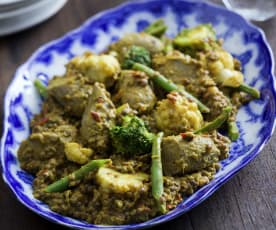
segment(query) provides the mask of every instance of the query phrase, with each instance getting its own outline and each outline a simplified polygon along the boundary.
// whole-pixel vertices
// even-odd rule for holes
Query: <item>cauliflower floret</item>
[[[190,102],[189,100],[175,92],[173,92],[167,95],[167,99],[164,99],[158,103],[156,110],[154,114],[156,121],[157,127],[161,130],[167,135],[175,134],[179,134],[181,132],[190,131],[198,129],[202,126],[203,122],[202,116],[197,106],[194,102]]]
[[[223,65],[225,69],[226,68],[232,70],[234,69],[234,60],[231,54],[223,50],[221,50],[217,52],[217,54],[219,58],[219,59]]]
[[[88,78],[89,81],[94,82],[99,82],[103,83],[108,87],[112,86],[114,82],[117,78],[120,71],[120,65],[116,58],[114,56],[110,55],[103,54],[99,55],[96,55],[89,52],[87,52],[80,56],[74,57],[67,65],[67,75],[74,75],[77,73],[79,73]]]
[[[243,76],[241,72],[235,70],[223,69],[217,76],[217,80],[218,78],[221,82],[223,86],[234,87],[238,87],[242,84],[243,80]]]
[[[98,171],[96,177],[97,181],[103,189],[110,191],[112,191],[118,193],[122,193],[139,191],[141,189],[146,186],[143,181],[149,181],[149,177],[147,174],[143,173],[129,174],[125,173],[121,173],[109,168],[103,167],[101,167]]]
[[[215,53],[218,58],[218,59],[214,61],[210,61],[208,64],[208,67],[216,82],[222,84],[223,86],[234,87],[239,87],[243,82],[243,75],[241,72],[234,69],[235,64],[234,63],[234,59],[231,54],[223,50],[218,50],[220,51],[215,51]]]
[[[86,148],[81,147],[78,143],[72,142],[67,142],[69,143],[65,143],[65,154],[68,160],[79,164],[84,164],[88,162],[89,161],[89,157],[92,155],[93,151],[92,149]]]

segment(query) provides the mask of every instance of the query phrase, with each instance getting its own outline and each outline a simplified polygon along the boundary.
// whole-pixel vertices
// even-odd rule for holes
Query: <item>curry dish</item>
[[[117,225],[143,222],[168,212],[176,207],[183,199],[211,181],[220,166],[219,162],[228,157],[231,140],[235,141],[239,136],[239,130],[235,120],[238,108],[253,99],[259,98],[259,91],[245,84],[239,61],[223,48],[223,41],[217,38],[211,25],[206,24],[184,29],[174,38],[165,37],[166,26],[163,20],[158,20],[139,33],[129,33],[108,47],[105,52],[98,54],[87,52],[70,60],[67,64],[64,76],[54,76],[47,86],[37,79],[34,83],[44,102],[40,113],[34,116],[31,122],[31,134],[21,145],[18,151],[18,156],[21,167],[35,177],[33,183],[33,193],[36,198],[48,204],[50,209],[61,214],[101,225]]]

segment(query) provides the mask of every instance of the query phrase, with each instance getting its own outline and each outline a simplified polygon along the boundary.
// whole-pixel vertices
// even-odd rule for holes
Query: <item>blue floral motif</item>
[[[242,66],[246,65],[252,57],[252,51],[250,50],[247,51],[239,55],[234,55],[235,57],[236,58],[240,61]]]
[[[32,185],[33,179],[34,179],[33,176],[28,173],[27,173],[23,171],[18,171],[17,174],[21,181],[22,180],[25,184]]]
[[[11,129],[8,129],[7,133],[6,134],[6,142],[5,143],[6,147],[11,146],[13,146],[14,142],[14,138],[13,133]]]
[[[142,20],[144,19],[137,21],[137,26],[136,30],[140,32],[141,31],[149,25],[149,22],[146,20]]]
[[[20,114],[17,113],[15,109],[16,107],[22,103],[22,94],[19,94],[15,99],[10,102],[10,107],[11,109],[10,114],[8,118],[9,123],[12,124],[14,129],[24,129],[23,125],[20,119]]]
[[[116,40],[128,31],[140,31],[152,21],[162,17],[168,25],[168,36],[174,36],[182,28],[196,25],[200,23],[212,23],[219,37],[225,40],[224,47],[242,62],[246,82],[260,89],[262,96],[260,100],[253,101],[239,111],[237,119],[240,132],[240,138],[232,144],[229,158],[221,162],[222,167],[211,182],[186,199],[173,210],[166,215],[160,216],[143,223],[119,226],[111,226],[110,229],[129,229],[149,227],[172,219],[196,206],[214,192],[257,155],[271,136],[275,126],[276,102],[275,78],[273,74],[274,63],[271,51],[262,31],[249,23],[238,15],[223,8],[205,3],[186,0],[141,0],[139,1],[131,1],[116,8],[99,14],[87,21],[84,25],[61,38],[43,46],[31,56],[29,60],[16,71],[14,78],[5,96],[5,105],[4,130],[1,142],[1,161],[4,179],[20,201],[29,208],[50,221],[78,229],[107,229],[107,226],[97,226],[78,220],[63,216],[52,211],[44,204],[33,197],[31,187],[32,177],[21,169],[17,160],[17,150],[20,144],[29,134],[29,123],[34,114],[39,112],[41,101],[33,86],[32,81],[37,78],[46,83],[55,75],[62,74],[64,63],[75,55],[80,54],[86,50],[97,52],[104,50],[108,44]]]

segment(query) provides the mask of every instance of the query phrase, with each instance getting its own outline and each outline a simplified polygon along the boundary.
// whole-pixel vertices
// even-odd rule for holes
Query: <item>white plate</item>
[[[67,0],[41,0],[29,5],[27,5],[11,11],[0,13],[0,36],[11,34],[31,27],[47,19],[52,16],[56,13],[63,7]]]
[[[4,0],[0,0],[0,13],[4,13],[10,11],[18,9],[25,6],[30,5],[36,2],[37,2],[41,0],[16,0],[12,1]]]
[[[6,5],[17,4],[17,3],[26,1],[28,0],[0,0],[0,7],[2,5]]]

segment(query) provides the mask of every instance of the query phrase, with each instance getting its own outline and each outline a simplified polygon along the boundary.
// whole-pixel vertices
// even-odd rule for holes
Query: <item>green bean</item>
[[[243,83],[244,84],[242,84],[237,88],[241,91],[247,93],[253,97],[257,99],[261,98],[260,97],[260,94],[259,90],[256,89],[250,86]]]
[[[44,85],[39,79],[35,79],[34,84],[35,87],[43,99],[46,99],[47,95],[47,86]]]
[[[70,180],[74,179],[75,180],[80,180],[90,172],[95,170],[101,167],[106,164],[108,164],[112,162],[111,159],[98,159],[96,160],[92,160],[77,170],[57,181],[51,184],[44,189],[44,191],[49,192],[62,192],[66,190],[69,186],[69,184]]]
[[[162,40],[164,44],[164,50],[165,54],[169,54],[169,53],[173,52],[174,47],[173,46],[172,40],[168,39],[170,38],[164,37],[163,36]]]
[[[232,109],[231,107],[226,107],[218,117],[201,128],[195,131],[194,130],[194,134],[201,134],[199,133],[209,132],[216,129],[220,128],[222,125],[228,118]]]
[[[162,171],[161,150],[161,143],[163,135],[163,132],[161,132],[156,135],[155,135],[153,139],[152,150],[152,154],[151,159],[152,157],[151,174],[152,190],[152,194],[155,200],[159,210],[162,214],[166,212],[166,206],[164,198],[162,197],[164,189],[163,186],[163,175]]]
[[[239,137],[239,130],[235,121],[229,121],[227,122],[228,128],[228,135],[231,141],[234,141],[238,139]]]

